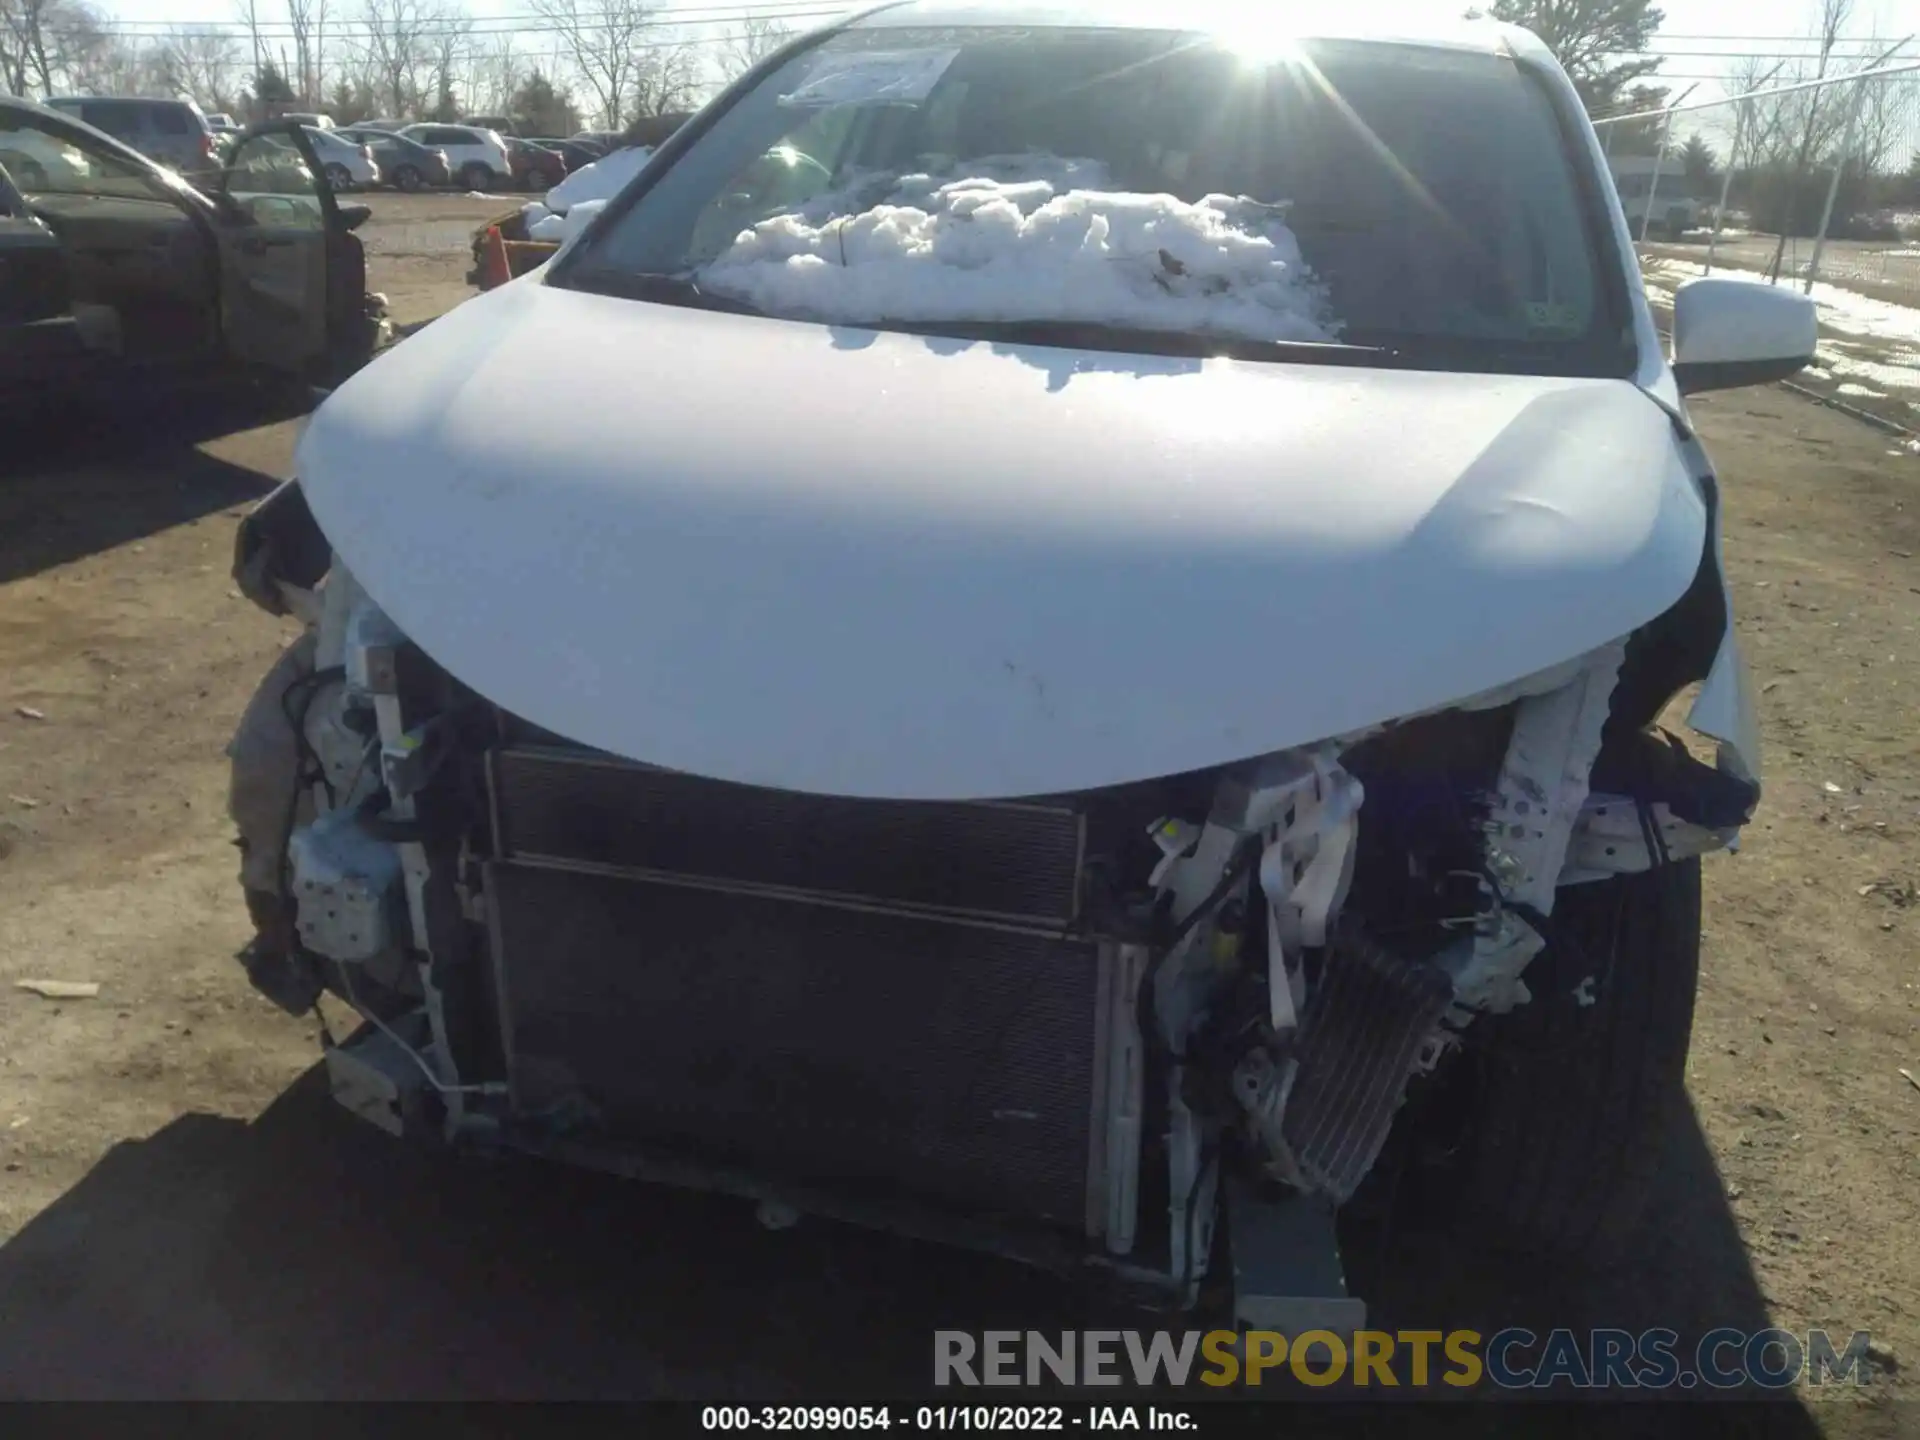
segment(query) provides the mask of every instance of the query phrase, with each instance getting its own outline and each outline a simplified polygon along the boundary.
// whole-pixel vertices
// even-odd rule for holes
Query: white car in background
[[[380,182],[380,171],[369,146],[340,136],[334,132],[309,125],[303,127],[322,165],[329,184],[337,191],[372,187]]]
[[[22,127],[0,128],[0,168],[4,168],[15,184],[24,190],[65,189],[72,182],[86,180],[91,173],[91,166],[81,151],[45,133]]]
[[[456,183],[469,190],[482,191],[509,180],[512,172],[508,149],[501,136],[495,131],[471,126],[425,122],[407,126],[396,133],[445,153]]]

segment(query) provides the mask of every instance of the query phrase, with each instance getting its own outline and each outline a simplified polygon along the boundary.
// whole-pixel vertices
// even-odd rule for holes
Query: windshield
[[[1155,31],[967,28],[844,30],[790,61],[737,102],[633,204],[585,242],[555,283],[655,299],[670,276],[686,297],[786,317],[970,335],[1008,325],[1039,339],[1038,325],[1125,327],[1131,348],[1155,348],[1156,335],[1373,347],[1507,369],[1626,374],[1632,358],[1624,310],[1602,282],[1590,206],[1548,94],[1512,60],[1485,53],[1328,41],[1258,65],[1203,37]]]

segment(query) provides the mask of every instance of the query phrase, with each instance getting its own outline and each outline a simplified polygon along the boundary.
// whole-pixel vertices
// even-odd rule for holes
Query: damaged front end
[[[264,684],[235,738],[233,804],[257,936],[244,959],[256,986],[295,1013],[331,992],[366,1022],[326,1054],[336,1097],[394,1134],[530,1151],[1067,1267],[1097,1264],[1177,1305],[1192,1303],[1217,1256],[1216,1225],[1229,1215],[1238,1316],[1257,1325],[1358,1324],[1336,1267],[1302,1278],[1301,1243],[1332,1246],[1330,1218],[1375,1168],[1411,1088],[1444,1070],[1487,1018],[1529,1002],[1528,966],[1553,939],[1556,894],[1733,845],[1759,794],[1737,759],[1702,764],[1651,726],[1661,702],[1706,671],[1698,618],[1681,614],[1499,692],[1239,764],[1092,791],[989,802],[849,799],[743,786],[650,767],[542,731],[461,686],[407,640],[320,541],[291,485],[244,525],[237,571],[250,598],[312,623]]]

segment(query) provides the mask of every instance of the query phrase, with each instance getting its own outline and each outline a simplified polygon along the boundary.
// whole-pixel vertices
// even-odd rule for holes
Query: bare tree
[[[30,93],[29,72],[32,33],[37,23],[31,16],[26,0],[0,0],[0,84],[9,93],[23,96]]]
[[[618,131],[634,114],[652,114],[682,102],[696,89],[698,65],[690,45],[659,41],[658,7],[647,0],[531,0],[534,9],[545,21],[593,95],[603,126]]]
[[[250,74],[258,74],[269,59],[264,43],[259,10],[259,0],[239,0],[237,15],[247,31],[252,53]]]
[[[293,72],[289,77],[299,94],[302,104],[316,105],[323,87],[322,54],[327,13],[327,0],[286,0],[289,25],[294,43]]]
[[[0,0],[0,68],[11,92],[26,95],[36,91],[43,96],[65,88],[78,88],[76,73],[95,62],[110,43],[99,14],[81,0]]]
[[[735,29],[720,38],[715,60],[723,77],[732,80],[784,45],[795,32],[775,19],[763,17],[748,17]]]
[[[174,98],[179,94],[177,80],[169,65],[164,43],[113,35],[98,25],[96,17],[88,17],[86,24],[92,28],[75,33],[86,37],[73,51],[67,65],[67,86],[86,93]]]
[[[1899,163],[1907,158],[1904,140],[1913,133],[1914,121],[1920,102],[1920,89],[1911,76],[1891,76],[1859,82],[1862,91],[1858,97],[1851,158],[1868,174],[1884,174],[1901,167]]]
[[[489,43],[470,50],[466,87],[469,101],[474,111],[491,115],[510,114],[515,96],[525,79],[528,69],[511,33],[491,36]]]
[[[175,90],[191,96],[210,110],[231,112],[236,106],[236,84],[242,60],[238,37],[224,30],[175,25],[160,43],[158,60]]]
[[[444,122],[457,121],[461,116],[454,79],[456,70],[463,66],[471,45],[471,20],[442,14],[441,22],[430,31],[432,61],[430,83],[432,118]]]
[[[389,106],[392,119],[404,117],[424,109],[425,81],[431,74],[436,55],[437,29],[445,17],[432,0],[363,0],[360,18],[364,55],[373,91],[382,106]]]
[[[1747,123],[1752,136],[1747,152],[1752,165],[1763,174],[1768,187],[1762,195],[1780,231],[1768,273],[1777,280],[1784,260],[1786,236],[1801,205],[1801,191],[1812,166],[1842,143],[1857,97],[1852,86],[1822,85],[1778,95],[1762,95],[1746,102]],[[1852,59],[1839,50],[1842,34],[1852,18],[1855,0],[1820,0],[1812,38],[1816,52],[1807,59],[1773,71],[1770,89],[1800,82],[1840,77],[1871,64],[1871,59]],[[1744,88],[1759,76],[1756,66],[1736,67],[1731,82]]]
[[[701,89],[701,56],[691,44],[665,44],[642,51],[635,69],[629,120],[691,110]]]

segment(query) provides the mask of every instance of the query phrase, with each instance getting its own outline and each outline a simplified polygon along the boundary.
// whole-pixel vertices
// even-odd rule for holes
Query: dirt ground
[[[762,1233],[743,1206],[526,1165],[483,1167],[410,1155],[330,1108],[314,1075],[315,1029],[253,996],[232,956],[246,936],[224,803],[223,745],[252,687],[291,631],[238,598],[226,573],[236,516],[287,469],[295,428],[207,399],[101,433],[45,436],[0,486],[0,1237],[0,1396],[790,1396],[834,1376],[850,1398],[923,1385],[932,1327],[1076,1324],[1082,1305],[1049,1280],[1000,1265],[819,1225]],[[1635,1257],[1620,1269],[1542,1276],[1413,1232],[1354,1260],[1354,1281],[1386,1325],[1645,1325],[1871,1329],[1900,1368],[1920,1363],[1920,1083],[1920,970],[1920,721],[1920,461],[1864,425],[1775,388],[1708,397],[1696,409],[1724,479],[1727,551],[1768,742],[1767,798],[1740,854],[1709,861],[1706,953],[1690,1072],[1691,1112],[1676,1120],[1658,1199]],[[412,320],[460,298],[465,255],[431,240],[504,206],[459,197],[383,207],[368,229],[374,282]],[[1920,1434],[1907,1368],[1892,1369],[1866,1395],[1780,1408],[1781,1434]],[[98,983],[96,998],[50,1001],[16,987],[25,978]]]

